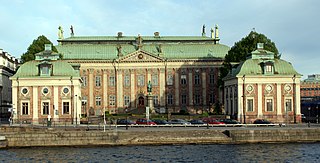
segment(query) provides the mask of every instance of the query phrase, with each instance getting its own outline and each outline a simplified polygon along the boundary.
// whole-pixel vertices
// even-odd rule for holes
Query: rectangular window
[[[253,110],[253,99],[247,99],[247,110],[248,112],[252,112]]]
[[[173,85],[173,75],[170,75],[170,73],[167,77],[167,85]]]
[[[214,84],[214,74],[210,74],[209,77],[209,84]]]
[[[82,86],[85,87],[87,86],[87,77],[85,76],[83,76],[81,77],[82,81]]]
[[[139,75],[138,78],[138,86],[144,86],[144,79],[145,81],[144,75]]]
[[[271,99],[266,99],[266,107],[267,111],[273,111],[273,100]]]
[[[209,104],[213,105],[215,102],[215,98],[214,94],[209,94]]]
[[[114,76],[110,76],[109,79],[109,86],[115,86],[115,77]]]
[[[168,105],[172,105],[173,103],[173,95],[171,94],[170,93],[167,97],[167,103]]]
[[[286,106],[286,111],[292,111],[292,100],[290,99],[286,99],[285,106],[286,104],[285,108]]]
[[[69,114],[70,112],[70,106],[69,102],[63,102],[63,114]]]
[[[272,73],[272,65],[266,65],[265,68],[266,68],[266,72],[270,73],[271,71]]]
[[[152,85],[154,86],[157,86],[158,84],[158,74],[153,75],[151,76],[152,80],[151,78],[152,81]]]
[[[49,66],[44,66],[42,67],[41,68],[41,75],[49,75]]]
[[[197,73],[194,77],[194,83],[195,85],[199,85],[200,83],[200,75],[198,74]]]
[[[181,103],[182,105],[186,105],[187,103],[187,96],[184,94],[182,94],[181,97]]]
[[[98,87],[102,86],[101,85],[101,76],[96,76],[95,79],[95,85]]]
[[[115,103],[116,99],[115,95],[110,95],[109,98],[109,105],[111,106],[115,106]]]
[[[159,105],[159,101],[158,96],[154,96],[153,100],[154,104],[154,106],[158,106]]]
[[[124,86],[130,86],[130,77],[131,76],[128,75],[124,76]]]
[[[195,95],[194,98],[194,103],[195,105],[199,105],[200,103],[201,96],[199,95]]]
[[[28,105],[30,103],[26,102],[22,102],[22,115],[28,115],[28,108],[29,110]]]
[[[42,111],[43,115],[48,115],[49,113],[49,102],[43,102],[42,105]]]
[[[101,104],[101,97],[100,96],[96,96],[95,100],[96,104],[96,106],[100,106]]]
[[[181,84],[183,85],[187,84],[187,76],[185,75],[181,75]]]
[[[126,106],[130,106],[130,96],[126,95],[124,97],[124,105]]]

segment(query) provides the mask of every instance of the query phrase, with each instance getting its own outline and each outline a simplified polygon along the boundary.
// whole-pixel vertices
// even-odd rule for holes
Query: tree
[[[54,47],[52,42],[43,35],[42,35],[37,38],[38,39],[33,40],[32,44],[28,47],[27,52],[26,51],[23,55],[22,53],[21,59],[23,63],[30,61],[35,59],[35,54],[41,52],[45,50],[45,44],[51,44],[52,46],[52,51],[57,52],[57,49]],[[60,57],[61,59],[61,56]]]
[[[275,58],[280,58],[279,53],[277,48],[276,47],[274,42],[273,42],[264,35],[256,32],[255,31],[251,31],[248,36],[244,37],[240,41],[236,42],[234,46],[232,47],[231,48],[226,56],[224,61],[223,66],[220,70],[219,82],[219,86],[223,86],[223,82],[222,79],[227,75],[230,70],[232,70],[232,62],[240,62],[246,60],[247,55],[251,53],[252,51],[256,50],[257,43],[264,43],[264,49],[272,52],[275,54]]]

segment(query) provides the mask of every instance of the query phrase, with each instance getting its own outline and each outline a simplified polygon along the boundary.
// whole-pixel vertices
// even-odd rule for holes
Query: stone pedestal
[[[155,113],[154,105],[153,100],[154,96],[152,94],[148,94],[147,97],[148,106],[150,110],[151,115],[152,114]]]

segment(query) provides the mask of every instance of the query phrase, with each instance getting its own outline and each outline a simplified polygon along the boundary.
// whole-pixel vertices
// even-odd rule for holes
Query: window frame
[[[274,107],[273,104],[274,106],[273,102],[273,98],[266,98],[265,101],[265,111],[269,112],[273,112],[274,111]],[[271,110],[270,110],[269,106],[271,106]],[[270,104],[271,102],[271,105]]]
[[[41,114],[44,115],[50,115],[50,101],[41,101]],[[46,104],[48,105],[45,105]]]
[[[70,114],[70,103],[72,102],[68,101],[62,101],[62,114]],[[67,109],[65,103],[69,103],[68,104],[67,107],[68,105]],[[67,110],[67,111],[66,112],[66,110]]]
[[[101,76],[96,76],[95,79],[95,85],[96,87],[100,87],[101,85]]]

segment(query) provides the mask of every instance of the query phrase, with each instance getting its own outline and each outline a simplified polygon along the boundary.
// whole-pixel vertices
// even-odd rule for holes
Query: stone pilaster
[[[180,87],[179,73],[177,69],[175,72],[175,97],[174,98],[176,107],[177,106],[179,106],[180,98],[179,99],[180,91],[179,85]]]
[[[188,82],[189,86],[188,84],[189,88],[189,96],[188,94],[189,98],[189,105],[193,106],[193,76],[192,72],[189,72]]]

